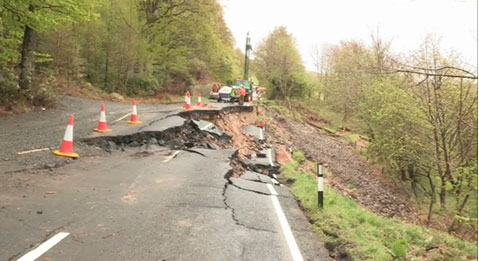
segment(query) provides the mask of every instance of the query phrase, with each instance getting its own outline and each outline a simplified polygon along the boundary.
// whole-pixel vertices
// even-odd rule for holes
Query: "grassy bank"
[[[301,164],[307,164],[301,151],[295,151],[293,155],[294,161],[282,167],[282,177],[294,181],[292,188],[293,195],[297,198],[319,234],[328,248],[343,248],[355,260],[477,260],[477,245],[464,241],[445,233],[419,226],[404,223],[398,220],[381,217],[365,210],[354,201],[342,195],[335,190],[326,186],[325,191],[325,208],[319,212],[317,205],[317,184],[313,173],[305,173],[298,170]],[[327,170],[325,176],[327,180]]]

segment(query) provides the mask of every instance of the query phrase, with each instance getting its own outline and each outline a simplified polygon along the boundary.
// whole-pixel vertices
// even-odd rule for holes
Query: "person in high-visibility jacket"
[[[242,85],[239,91],[239,105],[243,105],[246,94],[246,90],[243,85]]]

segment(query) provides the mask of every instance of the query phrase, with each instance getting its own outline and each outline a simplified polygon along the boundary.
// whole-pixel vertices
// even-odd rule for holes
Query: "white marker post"
[[[324,186],[323,169],[323,165],[322,163],[318,163],[318,168],[317,166],[318,172],[318,205],[320,209],[323,209],[323,196]]]

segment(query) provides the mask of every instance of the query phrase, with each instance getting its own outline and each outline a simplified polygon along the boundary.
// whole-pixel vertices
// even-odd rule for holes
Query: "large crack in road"
[[[56,181],[40,181],[34,184],[29,195],[10,199],[1,212],[23,218],[31,227],[17,225],[11,228],[0,226],[1,230],[16,235],[12,242],[20,247],[0,251],[0,259],[6,257],[15,259],[45,240],[45,236],[36,236],[42,231],[57,231],[59,224],[72,235],[46,254],[45,258],[55,260],[80,257],[88,259],[114,259],[243,260],[290,260],[290,254],[271,202],[272,195],[265,184],[272,184],[272,174],[278,172],[278,168],[261,159],[257,161],[237,148],[238,140],[250,142],[246,147],[258,149],[249,153],[259,156],[266,147],[253,139],[239,138],[228,129],[211,127],[231,124],[232,115],[236,115],[239,126],[229,126],[243,131],[243,125],[255,124],[244,119],[246,113],[254,117],[254,107],[233,107],[225,110],[184,112],[155,119],[134,130],[81,139],[90,146],[96,146],[107,152],[107,156],[91,158],[85,157],[66,166],[62,166],[50,172],[69,172]],[[309,224],[287,190],[278,187],[278,197],[285,201],[288,219],[293,220],[292,229],[298,236],[298,242],[306,242],[303,253],[307,260],[317,260],[328,256],[320,250],[310,246],[310,240],[317,241],[311,233],[307,234]],[[43,209],[41,215],[29,214],[39,206]],[[43,227],[33,236],[28,236],[33,227]],[[53,190],[55,194],[45,197],[45,192]],[[125,195],[129,195],[133,200],[124,200]],[[20,239],[23,234],[25,243]]]

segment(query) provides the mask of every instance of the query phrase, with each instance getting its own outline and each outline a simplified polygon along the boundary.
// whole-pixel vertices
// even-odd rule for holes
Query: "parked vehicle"
[[[218,83],[214,83],[212,86],[212,88],[210,92],[209,98],[215,100],[217,100],[219,97],[219,90],[221,89],[221,85]]]
[[[232,88],[228,86],[223,86],[218,92],[218,96],[217,101],[220,102],[225,101],[227,102],[232,101],[231,93],[232,93],[233,88]]]

